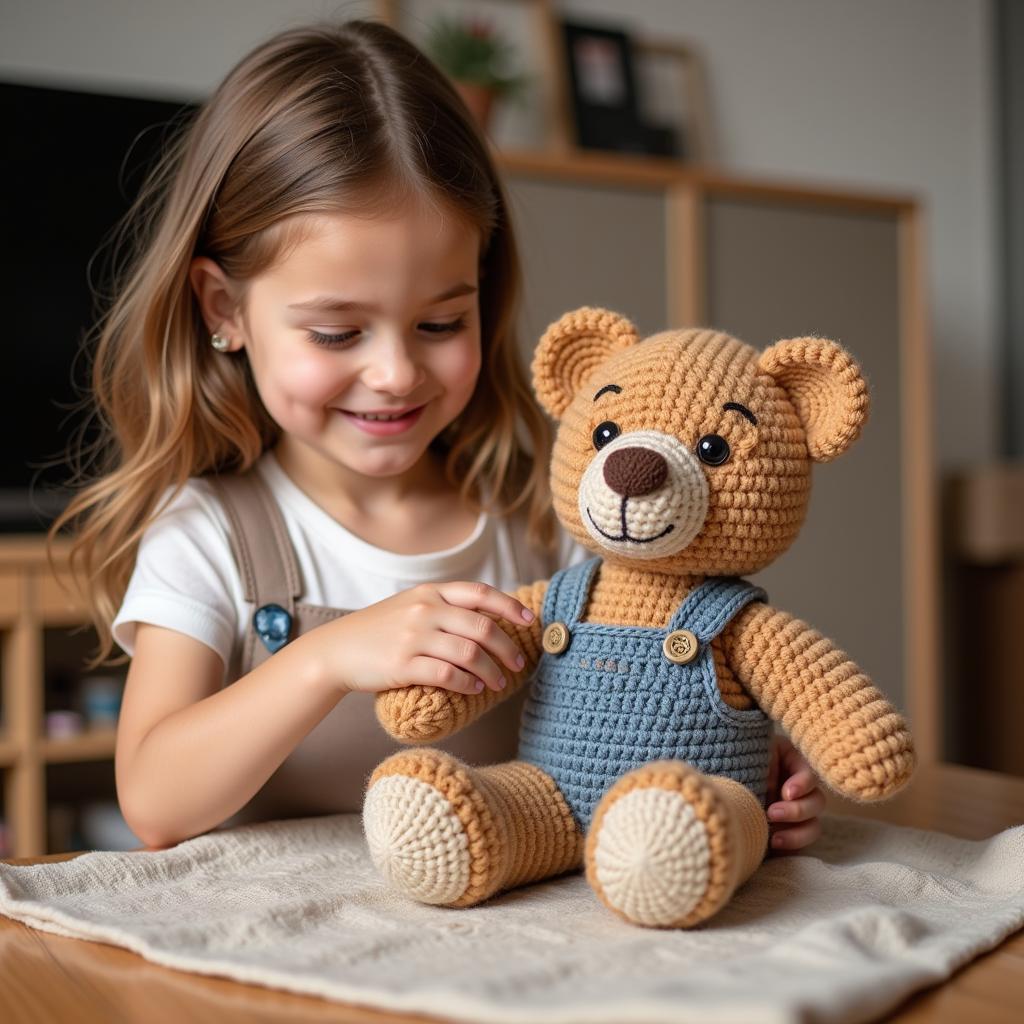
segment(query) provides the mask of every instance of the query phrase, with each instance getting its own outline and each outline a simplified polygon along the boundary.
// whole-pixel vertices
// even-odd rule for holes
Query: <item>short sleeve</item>
[[[218,502],[204,481],[190,480],[182,491],[161,512],[144,533],[123,602],[112,625],[113,638],[129,656],[134,655],[136,624],[148,623],[181,632],[209,646],[220,655],[225,666],[229,665],[239,621],[238,607],[242,600],[241,585],[230,548],[227,520]]]

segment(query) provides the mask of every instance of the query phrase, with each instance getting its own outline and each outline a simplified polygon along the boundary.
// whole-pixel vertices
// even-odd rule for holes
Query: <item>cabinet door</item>
[[[511,206],[524,270],[524,298],[519,337],[528,360],[547,326],[564,313],[581,306],[600,306],[628,316],[643,333],[653,333],[666,327],[666,197],[664,191],[605,186],[513,174],[508,177]]]
[[[848,349],[860,364],[870,387],[871,413],[862,437],[838,461],[814,466],[811,501],[806,524],[792,547],[756,578],[767,590],[772,604],[802,617],[844,649],[894,702],[905,707],[904,591],[905,565],[901,521],[904,496],[900,404],[901,383],[899,273],[899,223],[895,215],[838,209],[770,198],[715,197],[712,193],[704,202],[706,321],[762,349],[779,338],[814,335],[832,338]]]

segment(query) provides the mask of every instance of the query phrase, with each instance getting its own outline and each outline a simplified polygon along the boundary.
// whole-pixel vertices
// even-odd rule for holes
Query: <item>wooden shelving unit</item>
[[[67,544],[55,547],[56,577],[49,566],[42,536],[13,536],[0,539],[0,708],[0,769],[3,775],[4,815],[13,856],[33,856],[46,853],[46,770],[48,765],[112,759],[115,747],[114,728],[94,729],[68,739],[51,739],[44,736],[44,713],[46,701],[46,630],[75,628],[86,622],[85,608],[73,598],[66,570]]]

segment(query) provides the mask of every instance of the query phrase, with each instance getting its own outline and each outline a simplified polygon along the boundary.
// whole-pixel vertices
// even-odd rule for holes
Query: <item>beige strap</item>
[[[257,609],[268,603],[280,604],[294,619],[295,601],[302,593],[301,579],[288,533],[276,501],[254,469],[244,474],[210,477],[228,517],[232,550],[242,579],[245,599]]]
[[[345,614],[346,610],[296,602],[302,593],[302,583],[292,544],[276,501],[254,469],[243,475],[209,477],[229,520],[231,549],[241,576],[246,601],[251,601],[255,610],[268,603],[279,604],[292,616],[292,639]],[[259,637],[251,616],[242,643],[238,668],[239,679],[271,657],[270,652]]]

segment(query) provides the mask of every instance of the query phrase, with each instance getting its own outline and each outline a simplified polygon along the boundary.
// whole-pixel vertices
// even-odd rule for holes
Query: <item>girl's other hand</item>
[[[376,692],[419,684],[470,694],[481,692],[485,686],[496,691],[504,688],[507,680],[500,666],[515,674],[526,665],[521,651],[490,614],[523,629],[534,619],[534,614],[516,599],[482,582],[424,583],[310,631],[308,644],[317,663],[318,673],[331,686],[347,691]]]
[[[768,801],[767,812],[770,832],[769,849],[775,853],[790,853],[807,847],[821,835],[822,828],[819,816],[825,807],[825,798],[816,775],[802,755],[787,737],[775,735],[772,747],[772,758],[768,782]]]

